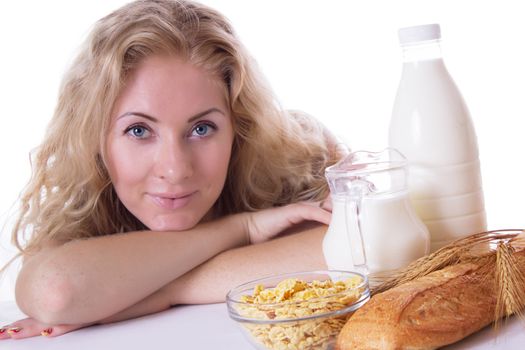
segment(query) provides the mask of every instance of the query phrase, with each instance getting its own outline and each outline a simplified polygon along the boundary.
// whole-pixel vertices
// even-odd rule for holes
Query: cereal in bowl
[[[344,313],[340,315],[334,315],[329,313],[344,309],[355,303],[360,297],[359,287],[363,281],[361,277],[355,276],[344,280],[335,282],[331,280],[306,282],[295,278],[283,280],[273,288],[266,288],[262,285],[256,285],[252,295],[243,295],[240,300],[244,303],[239,306],[239,313],[243,316],[263,321],[259,323],[243,324],[255,338],[268,349],[278,350],[285,349],[291,350],[298,349],[326,349],[344,325],[350,313]],[[267,322],[263,320],[273,320],[277,322]]]

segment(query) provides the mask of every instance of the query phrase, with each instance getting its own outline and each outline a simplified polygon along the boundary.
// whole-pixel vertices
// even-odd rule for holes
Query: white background
[[[397,28],[404,26],[431,23],[441,23],[445,62],[469,106],[478,136],[489,229],[525,227],[523,178],[525,180],[523,119],[525,115],[525,23],[519,1],[501,0],[486,1],[452,0],[429,1],[387,0],[350,1],[336,0],[268,0],[262,1],[208,0],[203,2],[221,11],[231,20],[237,32],[258,62],[285,107],[303,110],[319,118],[354,149],[380,150],[386,146],[389,119],[401,71],[401,57],[397,39]],[[54,108],[61,77],[82,41],[95,21],[126,2],[121,0],[45,1],[0,1],[0,116],[2,135],[0,139],[1,170],[0,193],[0,265],[12,255],[13,249],[9,246],[10,226],[9,213],[13,213],[13,205],[30,176],[28,154],[40,141]],[[16,269],[16,265],[0,283],[0,300],[11,298]]]

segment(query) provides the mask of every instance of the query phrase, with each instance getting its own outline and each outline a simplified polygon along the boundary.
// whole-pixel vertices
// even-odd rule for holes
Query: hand
[[[314,221],[329,225],[331,218],[331,212],[320,207],[323,202],[300,202],[280,207],[276,207],[251,213],[247,213],[247,229],[251,243],[258,243],[266,241],[277,235],[288,228],[307,220]]]
[[[37,336],[56,337],[75,330],[89,326],[92,324],[72,325],[63,325],[51,326],[40,322],[32,318],[24,318],[26,319],[19,320],[9,325],[3,326],[0,330],[0,340],[7,339],[20,339]]]

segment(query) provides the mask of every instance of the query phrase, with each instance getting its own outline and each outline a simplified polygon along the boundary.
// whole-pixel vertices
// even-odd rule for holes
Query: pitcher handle
[[[355,269],[366,275],[368,274],[368,270],[366,254],[362,228],[361,227],[361,216],[362,202],[364,195],[369,192],[366,180],[361,184],[354,183],[351,190],[351,195],[346,197],[345,204],[345,218],[347,238],[349,242],[352,261]]]

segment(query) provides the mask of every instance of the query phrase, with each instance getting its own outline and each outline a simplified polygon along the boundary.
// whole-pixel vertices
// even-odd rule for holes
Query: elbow
[[[15,289],[16,301],[21,311],[27,315],[45,324],[54,325],[68,323],[71,318],[71,314],[74,294],[73,285],[71,280],[55,271],[54,273],[48,273],[34,274],[37,276],[25,276],[21,273],[17,281]]]

